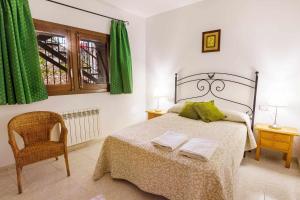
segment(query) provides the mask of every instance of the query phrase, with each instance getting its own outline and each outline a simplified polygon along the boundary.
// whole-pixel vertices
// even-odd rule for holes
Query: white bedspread
[[[129,181],[136,185],[141,189],[148,192],[164,196],[172,200],[212,200],[233,199],[235,176],[241,162],[245,148],[248,150],[256,147],[254,137],[245,124],[235,122],[223,121],[208,123],[203,122],[180,117],[177,114],[169,113],[165,115],[124,129],[106,138],[98,160],[94,174],[94,179],[97,180],[104,176],[104,174],[110,172],[113,178],[124,179]],[[172,152],[164,151],[154,147],[151,143],[152,139],[161,135],[169,130],[185,134],[189,138],[201,137],[218,141],[219,146],[214,153],[208,162],[187,158],[178,154],[178,149]]]

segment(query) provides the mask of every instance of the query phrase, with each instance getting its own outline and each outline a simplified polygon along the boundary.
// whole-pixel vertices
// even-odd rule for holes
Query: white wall
[[[37,110],[49,110],[58,112],[71,110],[80,108],[99,107],[101,111],[102,122],[103,128],[102,132],[106,134],[134,123],[141,121],[145,119],[145,54],[145,19],[135,16],[96,0],[83,1],[81,0],[59,0],[61,2],[77,6],[92,11],[131,21],[128,29],[131,45],[133,62],[134,92],[130,95],[117,95],[113,96],[106,93],[100,93],[79,95],[61,96],[51,97],[47,100],[29,105],[0,106],[0,167],[5,166],[14,162],[13,156],[9,145],[8,144],[7,131],[6,127],[9,119],[18,114],[25,112]],[[107,19],[67,8],[47,2],[43,0],[29,0],[33,17],[39,19],[63,24],[86,29],[105,33],[109,33],[110,21]]]
[[[287,104],[289,108],[283,109],[279,112],[279,123],[300,128],[299,118],[300,114],[300,81],[299,77],[300,71],[300,0],[205,0],[204,1],[182,8],[155,16],[147,19],[147,40],[146,44],[147,70],[147,107],[154,107],[153,93],[157,88],[168,95],[172,100],[174,88],[174,73],[179,72],[185,74],[200,72],[217,71],[234,73],[250,77],[257,69],[260,73],[258,93],[258,105],[269,103],[275,100]],[[221,52],[201,54],[202,32],[222,28]],[[272,113],[258,110],[256,122],[263,122],[272,123]],[[299,147],[295,153],[299,155]]]

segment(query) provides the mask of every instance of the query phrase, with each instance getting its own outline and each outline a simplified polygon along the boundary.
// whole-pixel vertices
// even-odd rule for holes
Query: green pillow
[[[210,101],[208,102],[198,102],[193,104],[193,107],[194,109],[197,113],[201,119],[202,121],[206,122],[210,122],[222,120],[226,117],[225,116],[214,104],[214,101]]]
[[[179,116],[185,117],[188,118],[197,120],[200,119],[200,118],[197,113],[195,109],[194,110],[193,105],[196,103],[194,102],[185,102],[184,106],[180,113],[179,112]]]

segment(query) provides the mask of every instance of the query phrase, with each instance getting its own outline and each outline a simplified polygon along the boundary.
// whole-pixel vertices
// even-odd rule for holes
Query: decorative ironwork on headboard
[[[179,78],[177,72],[175,75],[175,104],[181,101],[203,97],[210,94],[214,97],[225,101],[245,107],[248,109],[247,113],[250,117],[252,121],[252,128],[253,128],[255,116],[256,100],[257,93],[258,77],[259,72],[257,70],[255,73],[255,79],[245,77],[234,74],[226,73],[213,72],[203,73],[199,73]],[[217,94],[223,91],[226,87],[226,83],[230,83],[235,84],[242,86],[247,87],[254,90],[253,103],[252,105],[248,105],[244,103],[239,102],[232,99],[222,97]],[[191,82],[196,82],[197,90],[201,92],[201,94],[194,96],[178,99],[178,87]],[[219,79],[218,76],[222,76]]]

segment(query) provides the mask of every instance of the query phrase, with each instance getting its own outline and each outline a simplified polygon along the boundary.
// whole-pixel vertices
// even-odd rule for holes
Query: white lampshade
[[[165,91],[162,89],[157,88],[154,90],[153,97],[155,98],[166,97],[167,96]]]

